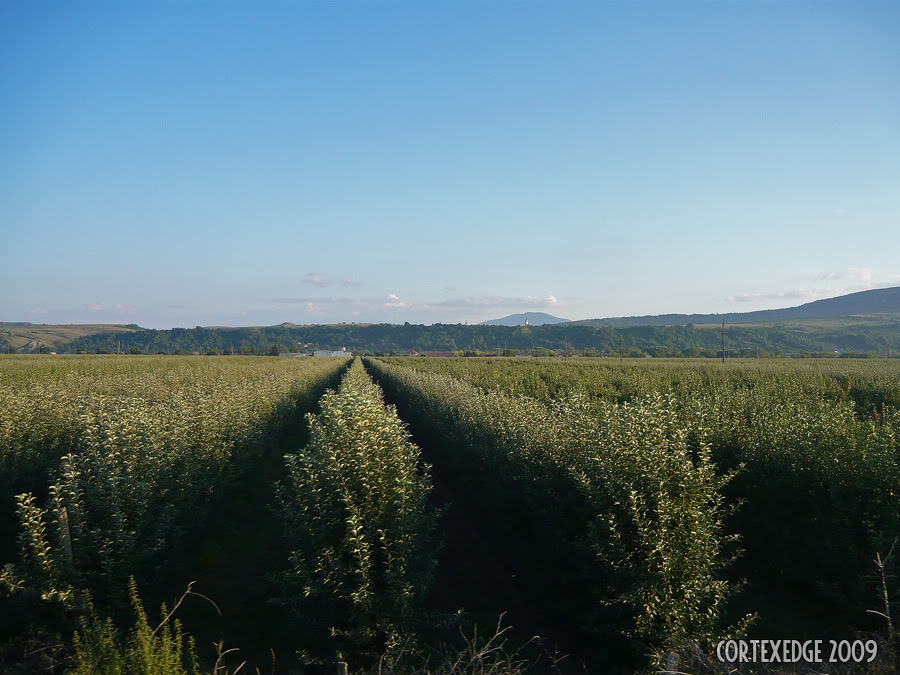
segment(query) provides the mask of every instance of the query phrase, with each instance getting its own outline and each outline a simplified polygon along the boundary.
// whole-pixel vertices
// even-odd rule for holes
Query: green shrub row
[[[345,375],[338,391],[329,391],[321,398],[319,415],[309,415],[310,442],[297,453],[286,456],[287,476],[277,487],[277,508],[291,552],[288,570],[282,577],[283,601],[303,625],[301,641],[313,657],[334,658],[337,653],[364,661],[412,647],[424,627],[435,620],[425,611],[425,597],[432,585],[437,553],[435,530],[439,513],[427,503],[432,487],[429,470],[393,407],[385,406],[380,391],[357,360]]]
[[[598,359],[494,358],[392,358],[382,359],[395,364],[456,377],[487,390],[494,389],[517,395],[526,395],[547,403],[578,393],[592,400],[623,403],[655,393],[694,394],[701,392],[726,394],[737,389],[785,387],[811,398],[838,401],[853,401],[860,418],[878,417],[885,408],[900,408],[900,360],[815,360],[747,359],[729,360],[725,366],[708,360],[663,359],[641,360],[609,358]]]
[[[814,398],[789,387],[771,385],[733,391],[724,396],[699,391],[694,395],[702,411],[703,424],[709,427],[712,455],[722,473],[740,466],[744,468],[725,490],[730,502],[742,503],[728,527],[742,535],[745,553],[739,567],[755,587],[778,591],[795,603],[810,605],[812,597],[830,604],[850,623],[862,627],[867,610],[877,603],[870,577],[876,552],[887,552],[894,537],[900,535],[900,445],[895,410],[885,409],[878,419],[859,419],[854,402]],[[697,422],[687,409],[681,414],[686,427]]]
[[[84,363],[74,358],[50,372],[39,372],[12,381],[13,406],[54,410],[55,415],[43,428],[38,422],[5,426],[4,457],[26,454],[20,443],[44,442],[45,446],[26,445],[26,450],[50,465],[46,496],[25,492],[15,497],[20,526],[18,559],[3,568],[0,585],[8,591],[58,602],[68,610],[78,610],[82,591],[88,591],[103,610],[128,609],[128,581],[133,575],[141,586],[160,580],[171,553],[182,543],[185,532],[203,522],[237,479],[248,470],[284,424],[313,403],[346,365],[346,360],[221,360],[200,366],[186,357],[179,366],[156,370],[158,359],[129,359],[126,365],[112,358]],[[52,453],[64,447],[68,452],[59,459]],[[24,429],[27,436],[16,435],[15,429]]]
[[[673,397],[652,396],[637,406],[608,404],[597,407],[576,396],[549,406],[532,399],[483,390],[453,378],[373,360],[366,362],[378,383],[417,429],[431,429],[430,438],[443,439],[448,451],[442,457],[459,462],[461,471],[480,476],[522,506],[532,505],[524,517],[544,521],[547,527],[530,531],[532,536],[547,538],[531,542],[534,558],[552,554],[555,539],[562,539],[570,555],[581,555],[594,569],[581,593],[630,608],[624,626],[657,655],[695,643],[707,646],[724,634],[743,631],[751,616],[730,629],[722,625],[723,607],[732,590],[723,575],[732,539],[724,534],[723,525],[727,512],[721,491],[733,476],[718,476],[712,461],[707,430],[700,426],[689,430],[682,425],[679,407]]]
[[[584,400],[602,425],[609,416],[609,405],[619,403],[653,408],[659,395],[665,395],[673,427],[706,443],[719,476],[738,474],[722,488],[729,505],[739,506],[725,524],[727,531],[741,535],[744,552],[733,569],[750,582],[748,597],[759,591],[780,596],[791,611],[823,624],[840,620],[846,626],[871,627],[875,596],[870,577],[875,552],[885,552],[900,531],[900,410],[900,370],[897,363],[885,361],[773,362],[767,361],[701,365],[679,362],[618,363],[613,359],[603,361],[516,359],[443,359],[411,358],[388,360],[424,372],[432,371],[453,375],[483,390],[530,398],[552,408]],[[831,614],[827,618],[814,616],[823,610]]]

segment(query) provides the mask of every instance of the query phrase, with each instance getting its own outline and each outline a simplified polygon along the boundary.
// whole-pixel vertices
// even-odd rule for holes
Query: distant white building
[[[320,357],[352,357],[352,353],[345,350],[336,351],[322,350],[318,350],[313,353],[313,356]]]
[[[287,357],[309,357],[312,355],[309,353],[296,353],[284,352],[280,352],[278,356]]]

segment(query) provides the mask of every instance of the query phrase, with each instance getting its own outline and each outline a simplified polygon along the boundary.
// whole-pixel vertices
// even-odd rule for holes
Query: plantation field
[[[49,616],[39,630],[71,630],[72,617],[85,614],[88,592],[95,604],[114,615],[128,612],[129,578],[144,588],[168,584],[167,568],[198,525],[214,517],[216,508],[264,455],[284,427],[313,405],[346,365],[346,359],[210,359],[139,357],[61,357],[15,356],[0,360],[0,479],[3,487],[0,505],[0,547],[6,564],[1,581],[13,594],[12,604],[4,606],[4,619],[20,611],[24,623],[33,611]],[[35,594],[50,603],[44,610],[18,601]]]
[[[842,639],[864,634],[879,641],[880,659],[849,672],[891,672],[896,651],[884,617],[883,589],[895,596],[896,556],[889,557],[882,577],[873,563],[900,534],[900,362],[885,360],[686,360],[405,358],[303,359],[251,357],[17,356],[0,358],[0,563],[0,668],[50,666],[54,672],[236,672],[242,661],[265,672],[293,672],[299,663],[349,661],[351,672],[629,673],[660,669],[672,652],[680,655],[682,672],[710,672],[715,642],[726,634],[776,639]],[[192,579],[219,607],[189,596],[173,619],[155,611],[160,601],[176,599]],[[503,650],[484,647],[501,614],[510,627]]]
[[[470,508],[489,514],[491,535],[499,538],[526,596],[548,593],[544,613],[556,611],[555,626],[571,621],[570,641],[585,646],[628,625],[638,644],[673,650],[683,640],[700,640],[746,619],[750,634],[763,637],[816,638],[884,628],[867,609],[882,611],[873,579],[875,554],[887,552],[900,530],[900,415],[897,411],[900,369],[894,361],[731,361],[724,366],[707,362],[528,359],[432,359],[416,357],[374,360],[370,365],[379,383],[435,454],[434,464],[455,463],[458,489],[476,497]],[[544,580],[558,574],[572,586],[547,590]],[[609,602],[629,609],[624,615],[611,612]]]
[[[596,359],[557,359],[392,357],[380,359],[385,362],[410,367],[418,371],[439,373],[458,378],[486,390],[496,390],[513,395],[525,395],[548,403],[578,393],[594,400],[623,403],[653,393],[695,393],[726,392],[757,387],[768,388],[789,387],[807,396],[825,400],[852,401],[857,405],[859,415],[864,416],[879,412],[886,405],[893,408],[900,407],[900,361],[893,359],[727,359],[725,364],[704,359],[683,359],[623,360],[614,358]]]

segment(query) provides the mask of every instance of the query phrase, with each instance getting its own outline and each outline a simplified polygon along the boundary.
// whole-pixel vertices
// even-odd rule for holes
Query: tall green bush
[[[524,497],[541,501],[542,510],[556,504],[562,513],[582,514],[589,522],[578,523],[568,518],[569,538],[589,527],[589,545],[597,565],[593,581],[598,596],[631,607],[632,632],[657,651],[683,648],[689,641],[709,645],[722,635],[745,628],[746,621],[730,630],[721,624],[722,610],[731,588],[723,573],[732,539],[722,532],[727,511],[720,491],[731,475],[717,476],[704,429],[689,433],[679,425],[678,407],[672,398],[653,397],[636,406],[605,404],[599,408],[576,396],[550,407],[528,398],[515,398],[497,391],[484,391],[455,379],[374,361],[366,362],[388,394],[423,425],[434,427],[435,435],[452,439],[462,462],[472,462],[470,470],[488,472],[498,484],[514,482]]]
[[[435,534],[438,512],[427,503],[432,486],[428,467],[421,464],[420,452],[393,408],[384,406],[380,393],[357,360],[345,376],[339,391],[328,392],[321,399],[319,415],[309,415],[310,439],[306,447],[286,458],[288,476],[277,487],[277,504],[291,552],[289,570],[284,576],[285,603],[293,608],[307,630],[316,633],[320,656],[334,656],[321,647],[367,659],[409,644],[427,621],[424,600],[432,584],[437,548]],[[321,629],[330,628],[330,638]]]

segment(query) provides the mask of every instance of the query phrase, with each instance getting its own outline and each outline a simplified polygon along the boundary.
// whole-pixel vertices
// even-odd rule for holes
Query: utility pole
[[[117,356],[121,354],[121,341],[119,340],[117,344]]]
[[[623,336],[620,335],[620,358],[623,358],[623,346],[624,340]]]
[[[725,323],[723,318],[722,325],[722,362],[724,365],[725,361]]]
[[[568,351],[567,336],[564,337],[565,349],[565,354],[564,358],[568,359]]]
[[[231,356],[234,356],[234,347],[232,343],[231,348]]]
[[[756,351],[756,357],[758,360],[759,356],[759,347],[757,344]]]

